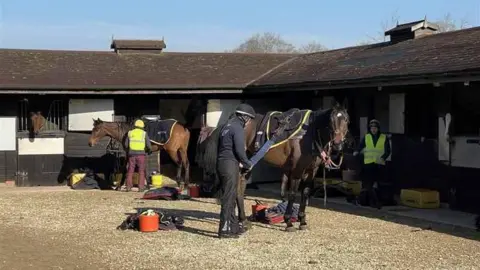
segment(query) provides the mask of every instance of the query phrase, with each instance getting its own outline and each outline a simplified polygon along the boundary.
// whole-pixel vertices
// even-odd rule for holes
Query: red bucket
[[[189,196],[193,198],[198,198],[200,195],[200,189],[198,185],[193,185],[189,187]]]
[[[156,214],[151,216],[145,215],[140,215],[139,220],[139,230],[142,232],[154,232],[158,231],[159,227],[159,218],[158,214]]]

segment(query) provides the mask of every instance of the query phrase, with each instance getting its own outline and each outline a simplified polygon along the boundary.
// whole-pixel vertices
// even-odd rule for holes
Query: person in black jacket
[[[219,238],[237,238],[243,231],[239,224],[235,214],[237,187],[241,168],[247,171],[252,170],[252,164],[247,157],[246,153],[245,138],[245,128],[251,119],[255,118],[255,110],[249,105],[244,103],[236,107],[235,115],[225,124],[220,133],[218,148],[217,165],[217,171],[222,187],[223,192],[221,200],[221,204],[220,221],[218,234]]]

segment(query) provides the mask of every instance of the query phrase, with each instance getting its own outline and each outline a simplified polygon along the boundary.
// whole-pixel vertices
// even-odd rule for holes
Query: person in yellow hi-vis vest
[[[359,152],[363,152],[363,168],[362,191],[367,193],[363,195],[368,196],[368,200],[371,207],[381,208],[381,203],[374,189],[374,184],[380,182],[384,174],[386,159],[390,156],[391,152],[389,138],[380,131],[380,122],[373,118],[369,123],[369,131],[360,142],[358,149],[352,155],[357,156]]]
[[[140,119],[135,121],[134,129],[130,130],[126,139],[126,144],[128,148],[128,170],[126,180],[126,192],[131,191],[133,184],[132,180],[134,171],[136,166],[138,166],[139,177],[138,182],[139,192],[143,192],[145,189],[146,178],[145,175],[145,165],[146,153],[151,151],[152,148],[148,134],[144,130],[144,122]]]

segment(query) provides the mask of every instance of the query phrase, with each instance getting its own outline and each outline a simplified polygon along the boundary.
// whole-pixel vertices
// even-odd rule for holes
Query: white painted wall
[[[16,128],[17,130],[16,121],[16,117],[0,117],[0,151],[15,151],[16,149]]]
[[[100,118],[101,120],[108,121],[113,121],[114,109],[114,99],[69,99],[68,131],[88,131],[92,130],[92,119]]]
[[[388,131],[391,133],[400,134],[404,134],[404,122],[405,100],[405,93],[393,93],[389,95],[389,122]]]
[[[455,167],[476,168],[480,168],[480,142],[480,136],[472,136],[468,137],[464,136],[454,136],[453,139],[455,143],[452,145],[451,152],[451,165]],[[467,141],[472,140],[472,143]]]
[[[18,155],[53,155],[64,154],[64,138],[36,138],[32,140],[28,138],[18,138]]]
[[[229,99],[212,99],[208,101],[206,117],[206,126],[211,127],[216,127],[220,124],[222,124],[226,122],[231,113],[233,113],[235,109],[241,102],[241,100]]]
[[[448,141],[447,138],[448,133],[447,130],[447,124],[446,117],[439,117],[438,120],[438,157],[439,161],[449,161],[450,150],[450,146]]]

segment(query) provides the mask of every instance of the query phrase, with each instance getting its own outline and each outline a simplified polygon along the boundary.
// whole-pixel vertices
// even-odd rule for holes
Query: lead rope
[[[327,199],[327,195],[326,178],[326,170],[324,165],[323,167],[323,181],[324,197],[324,207],[326,208]]]

